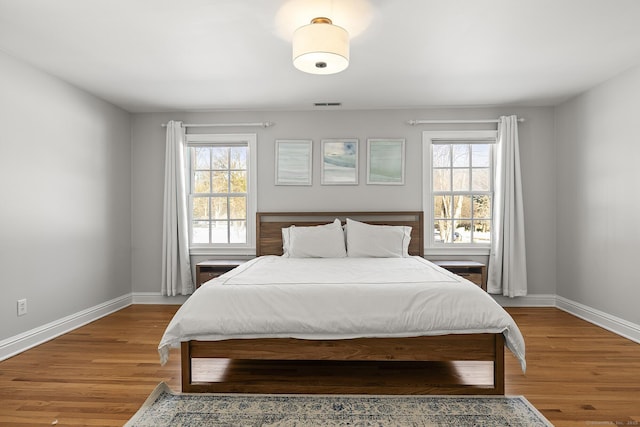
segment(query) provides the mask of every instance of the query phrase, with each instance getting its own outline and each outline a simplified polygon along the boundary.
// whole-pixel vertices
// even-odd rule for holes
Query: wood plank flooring
[[[0,426],[121,426],[132,416],[159,382],[165,380],[173,390],[180,390],[180,350],[172,350],[169,364],[160,367],[156,348],[165,327],[178,306],[134,305],[0,363]],[[527,346],[527,372],[523,374],[516,359],[506,351],[506,395],[525,395],[555,426],[640,425],[640,345],[553,308],[508,308],[522,330]],[[263,363],[223,360],[201,364],[193,374],[217,377],[221,381],[250,381],[263,375],[278,376],[281,386],[271,392],[331,391],[335,392],[348,391],[348,382],[367,385],[370,393],[389,394],[391,389],[401,392],[403,385],[416,380],[405,363],[392,367],[372,363],[351,367],[341,364],[299,362],[293,365],[276,362]],[[484,366],[457,364],[434,364],[424,368],[431,376],[454,378],[457,382],[491,380]]]

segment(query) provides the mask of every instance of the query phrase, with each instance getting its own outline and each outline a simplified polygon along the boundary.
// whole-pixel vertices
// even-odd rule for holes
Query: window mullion
[[[209,209],[208,222],[209,238],[208,240],[209,244],[213,244],[213,198],[210,194],[208,197]],[[209,149],[209,194],[213,189],[213,150]]]
[[[454,240],[456,220],[455,213],[456,215],[456,198],[461,196],[452,194],[451,199],[451,235],[452,243]]]
[[[446,222],[450,228],[449,240],[444,240],[445,245],[453,242],[454,230],[454,226],[455,222],[454,215],[455,204],[454,202],[455,198],[454,189],[454,153],[453,144],[450,144],[449,147],[449,198],[449,211],[450,217]]]
[[[229,147],[228,151],[227,168],[227,219],[226,223],[227,225],[227,243],[231,243],[231,202],[230,198],[231,188],[231,150]]]
[[[213,202],[213,198],[210,192],[206,195],[208,202],[208,241],[210,245],[213,241],[213,229],[214,225],[213,210],[214,209]]]
[[[473,180],[473,153],[471,145],[469,145],[469,182],[468,182],[470,194],[469,195],[469,199],[470,203],[469,207],[470,211],[469,217],[470,225],[470,230],[469,237],[470,241],[469,243],[473,244],[474,240],[474,203]]]

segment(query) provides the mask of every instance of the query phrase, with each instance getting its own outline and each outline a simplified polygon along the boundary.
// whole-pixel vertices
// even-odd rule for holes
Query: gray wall
[[[0,121],[2,128],[0,135],[0,299],[0,340],[65,317],[131,292],[130,211],[131,179],[130,114],[0,52]],[[17,318],[16,301],[22,298],[28,299],[28,314]]]
[[[452,125],[409,126],[404,123],[410,119],[462,119],[495,118],[503,114],[517,114],[527,119],[520,127],[521,158],[523,173],[530,294],[556,294],[555,274],[556,259],[555,244],[555,151],[553,137],[554,122],[553,108],[477,108],[466,109],[387,110],[280,112],[251,112],[140,114],[133,115],[132,134],[132,228],[133,268],[132,279],[134,292],[158,292],[160,279],[163,172],[165,131],[160,125],[171,119],[182,120],[188,123],[222,123],[272,121],[276,123],[272,128],[220,128],[207,130],[218,133],[258,133],[258,210],[266,211],[297,210],[422,210],[422,159],[421,134],[424,129],[439,130],[452,129]],[[406,177],[404,186],[378,186],[366,185],[366,138],[393,137],[406,139]],[[360,173],[358,186],[321,186],[319,165],[320,139],[354,137],[360,140]],[[313,187],[274,186],[274,140],[293,138],[314,139]],[[495,125],[456,125],[457,129],[495,128]]]
[[[325,210],[422,209],[421,131],[431,130],[492,128],[491,125],[435,125],[411,127],[405,124],[407,119],[461,119],[494,118],[502,114],[516,114],[527,119],[520,127],[530,294],[555,294],[635,323],[640,323],[640,286],[633,266],[639,255],[640,229],[637,225],[640,145],[635,124],[640,114],[640,68],[635,68],[555,108],[473,108],[375,111],[239,112],[143,114],[131,114],[0,52],[0,125],[0,293],[0,341],[129,293],[159,292],[164,148],[164,130],[160,125],[172,119],[195,123],[220,122],[274,121],[277,125],[268,129],[226,128],[216,133],[258,133],[258,210]],[[406,186],[366,186],[366,138],[399,136],[407,141]],[[318,162],[321,138],[354,137],[360,139],[360,184],[356,186],[321,186]],[[274,140],[281,138],[314,139],[314,174],[312,187],[278,187],[274,185]],[[27,297],[29,313],[21,318],[16,315],[16,300]]]
[[[558,158],[558,181],[557,248],[559,259],[557,270],[558,295],[640,325],[640,277],[634,267],[640,258],[640,228],[637,223],[640,210],[640,139],[638,132],[638,121],[640,117],[640,67],[636,67],[561,105],[556,108],[556,134]]]

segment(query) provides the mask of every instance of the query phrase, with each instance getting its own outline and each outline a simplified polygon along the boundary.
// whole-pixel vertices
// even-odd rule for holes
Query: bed
[[[257,214],[256,258],[200,287],[178,311],[168,326],[158,348],[162,363],[166,362],[171,347],[181,347],[182,392],[228,391],[218,382],[192,381],[193,360],[208,358],[252,360],[277,360],[421,362],[477,361],[492,362],[492,385],[480,384],[446,385],[424,388],[417,393],[453,394],[504,394],[504,348],[506,344],[525,370],[524,341],[513,319],[488,295],[474,284],[424,260],[423,212],[346,212],[330,213],[271,212]],[[304,251],[302,233],[332,230],[331,244],[336,242],[336,233],[347,223],[344,244],[355,256],[332,255],[336,249],[324,244],[322,238],[309,234],[314,246],[308,251],[328,251],[326,257],[294,256],[294,249]],[[402,238],[402,256],[367,257],[366,253],[375,249],[377,243],[366,238],[359,248],[359,236],[376,236],[378,231],[395,233],[390,239]],[[283,256],[283,244],[290,251]],[[364,251],[365,256],[358,256],[358,250]]]

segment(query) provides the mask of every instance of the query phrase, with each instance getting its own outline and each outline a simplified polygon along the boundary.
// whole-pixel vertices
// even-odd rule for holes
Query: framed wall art
[[[312,185],[312,140],[276,140],[275,145],[275,185],[293,185],[308,186]]]
[[[369,139],[367,142],[367,184],[388,185],[404,185],[405,169],[405,139]]]
[[[322,155],[321,182],[322,185],[358,185],[358,139],[327,139],[322,141],[321,151]]]

